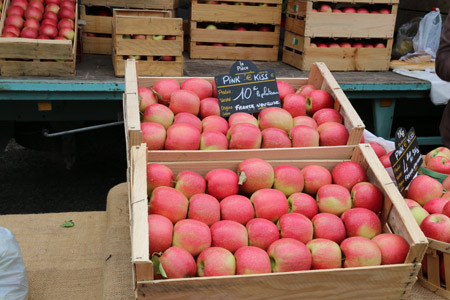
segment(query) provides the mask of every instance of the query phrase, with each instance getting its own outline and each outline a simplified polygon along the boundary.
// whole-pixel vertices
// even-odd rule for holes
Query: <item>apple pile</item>
[[[36,39],[74,40],[75,33],[76,1],[68,0],[12,0],[6,12],[6,18],[4,22],[4,28],[2,33],[2,37],[16,37]]]
[[[176,36],[166,35],[151,35],[136,34],[132,35],[128,34],[125,34],[121,36],[124,39],[135,39],[144,40],[148,39],[157,40],[176,40]],[[173,56],[157,56],[153,57],[153,61],[175,61],[175,57]],[[132,55],[124,57],[125,60],[129,58],[129,59],[142,60],[147,60],[146,56],[135,55]]]
[[[313,8],[312,11],[315,12],[337,13],[345,13],[372,14],[391,14],[391,10],[387,8],[382,8],[369,9],[365,7],[356,7],[358,8],[353,7],[333,8],[330,5],[326,4],[321,4],[319,8]]]
[[[258,118],[251,114],[240,112],[234,114],[226,119],[220,116],[219,102],[215,93],[215,86],[203,78],[191,78],[182,82],[181,86],[176,80],[169,78],[164,78],[155,83],[152,88],[138,88],[142,118],[141,127],[144,141],[149,150],[212,150],[276,148],[327,146],[346,145],[349,137],[349,132],[343,124],[343,119],[339,112],[334,109],[334,99],[327,91],[317,90],[311,85],[306,85],[295,91],[289,83],[277,79],[277,84],[282,106],[265,108],[258,114]]]
[[[369,40],[354,39],[351,41],[347,40],[321,39],[317,39],[317,41],[311,42],[309,46],[312,48],[386,48],[385,42]]]
[[[330,171],[319,165],[309,165],[301,169],[291,165],[281,165],[274,168],[267,161],[257,158],[251,158],[240,162],[236,171],[222,168],[210,170],[204,177],[194,171],[182,171],[175,176],[170,168],[162,164],[152,163],[147,165],[147,184],[149,199],[148,214],[150,255],[159,259],[161,266],[156,266],[158,259],[154,260],[157,271],[167,278],[253,274],[321,269],[342,268],[404,263],[410,246],[400,235],[382,232],[382,225],[379,216],[383,203],[383,195],[377,186],[369,182],[364,170],[357,162],[345,161],[338,164]]]

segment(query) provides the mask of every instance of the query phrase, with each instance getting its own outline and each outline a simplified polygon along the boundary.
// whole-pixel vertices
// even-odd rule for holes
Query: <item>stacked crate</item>
[[[99,0],[86,0],[80,7],[80,19],[85,21],[83,28],[82,40],[83,46],[83,53],[94,54],[112,54],[112,32],[113,10],[114,8],[125,9],[129,8],[138,9],[164,10],[169,12],[170,17],[176,17],[176,10],[179,5],[179,0],[169,0],[147,1],[142,0],[124,1],[119,0],[115,1]]]
[[[242,2],[241,0],[214,1],[192,0],[190,8],[191,21],[190,26],[190,57],[194,59],[222,59],[237,60],[242,59],[268,61],[277,61],[279,44],[282,4],[282,0],[255,0]]]
[[[179,18],[171,18],[171,11],[145,10],[135,10],[115,9],[113,15],[113,63],[116,76],[125,76],[125,63],[128,58],[137,60],[138,75],[155,76],[183,76],[183,21]]]
[[[309,70],[312,64],[317,61],[325,62],[330,70],[343,71],[385,71],[389,70],[389,65],[393,43],[393,37],[398,4],[399,0],[368,0],[334,1],[328,6],[342,10],[345,7],[351,7],[355,9],[364,8],[371,12],[383,9],[388,13],[350,13],[320,12],[320,7],[325,2],[314,0],[289,0],[286,17],[286,29],[283,47],[283,62],[303,70]],[[333,43],[339,45],[347,41],[352,44],[360,43],[361,48],[329,47],[315,47],[321,44],[329,45]],[[365,48],[367,44],[375,45],[380,44],[385,48]]]

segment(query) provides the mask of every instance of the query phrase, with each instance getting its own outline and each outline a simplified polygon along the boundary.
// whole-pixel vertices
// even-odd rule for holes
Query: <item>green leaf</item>
[[[166,274],[164,269],[163,268],[162,264],[160,262],[159,267],[159,274],[161,274],[164,278],[168,278],[168,276]]]
[[[67,228],[74,227],[75,223],[71,220],[67,220],[61,225],[60,226],[60,227],[65,228]]]
[[[155,274],[159,274],[163,276],[164,278],[168,278],[164,270],[160,261],[160,256],[164,253],[160,252],[156,252],[152,254],[151,260],[153,264],[153,269]]]

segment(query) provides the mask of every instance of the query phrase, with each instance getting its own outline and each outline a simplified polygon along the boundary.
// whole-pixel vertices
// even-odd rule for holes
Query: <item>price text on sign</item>
[[[419,168],[422,164],[423,160],[413,126],[408,132],[403,128],[401,127],[396,130],[395,139],[396,149],[390,157],[390,159],[399,191],[403,192],[415,176]]]
[[[230,74],[215,76],[216,88],[222,117],[227,117],[234,113],[240,112],[253,113],[258,112],[265,108],[274,106],[281,107],[281,103],[277,86],[275,73],[272,69],[260,71],[252,62],[246,60],[242,60],[234,63],[230,70]]]

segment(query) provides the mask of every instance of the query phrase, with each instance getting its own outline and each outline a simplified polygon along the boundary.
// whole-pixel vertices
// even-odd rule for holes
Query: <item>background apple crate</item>
[[[247,1],[235,0],[226,0],[219,3],[210,3],[213,1],[201,0],[192,0],[190,6],[190,16],[191,20],[190,29],[190,58],[199,59],[224,59],[237,60],[242,59],[268,61],[277,61],[279,44],[282,6],[282,0],[251,0]],[[242,24],[253,25],[256,27],[263,25],[269,26],[271,30],[266,32],[255,30],[240,31],[232,29],[224,29]],[[210,29],[206,29],[201,24],[214,24],[218,29],[214,30]],[[214,43],[224,45],[222,46],[213,46]],[[237,5],[243,3],[247,5]]]
[[[24,75],[39,76],[75,76],[76,54],[76,50],[78,35],[78,30],[74,30],[75,34],[73,41],[67,40],[48,40],[21,38],[10,38],[0,37],[0,76],[20,76]],[[0,22],[0,34],[3,30],[5,19],[6,11],[11,1],[5,0],[3,10],[3,17]],[[75,14],[75,29],[78,29],[78,2],[77,2]]]
[[[353,7],[362,6],[369,7],[373,6],[373,9],[386,8],[390,10],[390,14],[329,13],[312,11],[314,5],[320,5],[323,1],[309,0],[289,0],[286,15],[286,28],[283,49],[283,61],[302,70],[309,70],[313,61],[324,61],[331,70],[342,71],[385,71],[389,69],[389,63],[392,49],[395,24],[399,0],[369,0],[331,1],[332,5],[342,7],[349,6]],[[310,47],[310,43],[321,38],[336,39],[352,41],[359,39],[374,43],[379,42],[383,43],[387,48],[316,48]]]
[[[308,78],[277,78],[292,85],[295,90],[307,84],[312,84],[317,89],[322,89],[330,93],[335,100],[335,108],[339,111],[343,118],[345,126],[349,133],[348,145],[355,145],[360,143],[365,126],[359,116],[325,64],[319,62],[312,65]],[[136,66],[132,60],[128,60],[126,65],[124,103],[124,108],[123,106],[127,144],[129,145],[128,150],[132,146],[139,145],[143,142],[142,133],[140,125],[140,118],[138,92],[138,87],[151,87],[162,78],[154,77],[145,77],[136,75]],[[181,156],[187,159],[197,154],[205,160],[215,159],[224,157],[217,154],[222,151],[227,159],[232,159],[238,152],[246,150],[203,151],[199,150],[189,151],[165,150],[153,150],[149,153],[161,153],[165,155]],[[255,154],[261,152],[276,151],[280,149],[252,149],[251,152]],[[173,78],[181,83],[190,77],[183,77],[179,78]],[[212,83],[214,77],[203,77]]]
[[[128,8],[149,9],[173,10],[179,7],[179,0],[82,0],[83,5],[92,6],[104,6],[114,8]]]
[[[232,160],[210,161],[201,159],[184,161],[185,157],[173,160],[161,154],[148,155],[145,144],[131,147],[131,163],[128,170],[129,189],[131,244],[133,272],[137,299],[205,299],[214,295],[226,295],[231,299],[351,299],[406,299],[420,269],[422,259],[427,247],[427,240],[410,213],[405,202],[379,161],[370,145],[366,144],[350,146],[282,149],[277,152],[259,152],[258,157],[267,161],[274,167],[279,165],[288,164],[301,168],[310,164],[318,164],[330,170],[339,162],[350,160],[357,162],[365,169],[370,182],[378,186],[384,195],[384,203],[380,218],[385,232],[392,232],[400,235],[406,239],[410,246],[410,250],[404,264],[354,268],[304,271],[255,275],[236,275],[232,276],[160,280],[153,280],[153,267],[149,258],[148,231],[148,204],[146,184],[146,164],[157,162],[170,167],[175,175],[184,170],[195,171],[203,176],[212,169],[225,168],[236,171],[239,163],[249,157],[237,153]]]
[[[139,75],[156,76],[183,76],[183,22],[181,18],[170,18],[171,11],[143,10],[134,10],[114,9],[113,16],[113,63],[116,76],[125,76],[125,63],[128,56],[138,55],[142,58],[136,62],[136,67]],[[135,34],[147,35],[148,38],[144,40],[136,39],[124,39],[122,35],[133,35]],[[176,36],[176,40],[154,40],[150,37],[154,35]],[[175,57],[175,61],[158,61],[159,56],[171,56]]]

